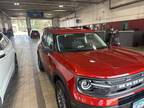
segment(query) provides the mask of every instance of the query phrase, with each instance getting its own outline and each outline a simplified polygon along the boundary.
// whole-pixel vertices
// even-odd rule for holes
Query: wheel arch
[[[57,74],[57,71],[56,74],[53,75],[52,80],[55,85],[58,80],[62,82],[61,83],[65,84],[65,80],[61,75]]]
[[[63,76],[59,74],[55,74],[53,77],[53,80],[52,80],[55,86],[56,86],[56,82],[59,81],[61,82],[63,86],[66,91],[65,93],[67,98],[68,102],[70,102],[68,105],[70,106],[67,108],[71,108],[71,100],[72,102],[71,98],[72,99],[69,88],[68,87],[66,81]]]
[[[67,82],[63,76],[61,75],[59,71],[55,71],[53,76],[52,77],[52,81],[55,86],[56,82],[57,81],[61,81],[61,82],[65,88],[69,96],[70,96],[70,91],[68,87]]]

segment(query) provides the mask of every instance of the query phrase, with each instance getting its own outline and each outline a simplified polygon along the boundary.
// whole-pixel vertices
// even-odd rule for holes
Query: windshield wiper
[[[87,51],[91,51],[95,49],[70,49],[68,50],[63,51],[66,52],[76,52]]]
[[[104,49],[109,47],[106,46],[101,46],[103,47],[99,47],[96,49]]]
[[[95,49],[81,49],[83,50],[78,50],[81,51],[91,51]]]

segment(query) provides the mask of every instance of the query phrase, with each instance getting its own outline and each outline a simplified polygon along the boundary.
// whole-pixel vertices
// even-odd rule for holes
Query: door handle
[[[0,59],[6,56],[5,55],[5,54],[1,55],[0,54]]]

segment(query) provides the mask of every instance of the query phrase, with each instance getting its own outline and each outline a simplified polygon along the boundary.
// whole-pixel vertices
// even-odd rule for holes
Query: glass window
[[[9,41],[5,36],[2,36],[4,35],[0,33],[0,50],[1,50],[5,49],[8,45]]]
[[[107,46],[101,38],[95,33],[81,33],[79,34],[74,34],[58,35],[57,38],[57,43],[59,51],[65,52],[66,50],[66,52],[69,51],[84,51],[95,50],[100,49],[107,48]]]
[[[53,35],[50,33],[46,34],[44,34],[43,37],[43,42],[45,46],[51,49],[53,49]]]
[[[0,42],[1,40],[3,37],[3,36],[0,32]]]
[[[128,30],[129,26],[127,21],[125,21],[121,23],[121,30]]]
[[[43,42],[44,46],[47,46],[46,40],[47,36],[46,32],[45,34],[44,32],[42,38],[42,44]]]

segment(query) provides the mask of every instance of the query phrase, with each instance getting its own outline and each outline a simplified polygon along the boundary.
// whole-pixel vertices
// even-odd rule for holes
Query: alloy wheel
[[[66,102],[64,94],[62,90],[63,89],[57,88],[57,94],[56,94],[57,96],[57,100],[59,108],[66,108]]]

